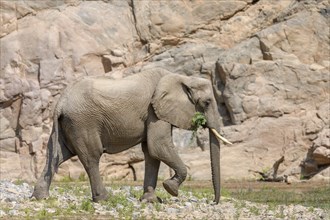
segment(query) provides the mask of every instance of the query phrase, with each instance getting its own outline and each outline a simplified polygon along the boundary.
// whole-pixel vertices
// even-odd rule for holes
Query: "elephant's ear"
[[[192,91],[189,84],[191,80],[189,77],[183,76],[176,74],[171,74],[165,76],[160,80],[158,84],[152,100],[152,105],[158,118],[162,120],[170,123],[177,127],[184,129],[191,129],[191,122],[192,118],[196,111],[193,99],[192,98]]]

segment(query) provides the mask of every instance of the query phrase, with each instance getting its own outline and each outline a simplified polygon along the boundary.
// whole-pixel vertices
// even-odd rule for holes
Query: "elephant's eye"
[[[209,106],[211,102],[210,98],[209,100],[208,98],[205,102],[204,100],[204,104],[205,108],[209,107]]]

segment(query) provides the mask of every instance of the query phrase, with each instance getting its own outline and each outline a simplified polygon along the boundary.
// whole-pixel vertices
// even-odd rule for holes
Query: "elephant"
[[[107,199],[109,195],[102,182],[99,170],[99,161],[102,153],[115,154],[141,143],[145,159],[145,170],[143,187],[145,198],[156,198],[149,193],[154,193],[157,183],[160,162],[164,163],[174,170],[174,175],[163,182],[163,186],[167,192],[173,196],[178,196],[179,187],[187,177],[187,169],[180,157],[172,141],[172,131],[173,127],[190,130],[194,129],[191,120],[197,111],[204,114],[207,121],[204,127],[210,129],[210,157],[215,203],[219,203],[220,195],[220,142],[219,138],[220,126],[220,116],[210,80],[198,77],[186,76],[158,68],[145,70],[121,79],[112,79],[106,76],[86,77],[65,88],[57,103],[54,112],[52,130],[48,142],[46,164],[34,188],[32,196],[37,199],[48,198],[49,190],[52,179],[60,164],[77,155],[88,175],[92,194],[92,200],[96,202]]]

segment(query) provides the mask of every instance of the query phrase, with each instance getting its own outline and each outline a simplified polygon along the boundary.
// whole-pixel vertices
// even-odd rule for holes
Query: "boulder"
[[[329,165],[330,163],[330,148],[327,148],[322,146],[317,148],[313,151],[313,157],[316,163],[321,166],[324,165]]]
[[[330,129],[328,128],[324,128],[318,135],[318,136],[313,142],[313,148],[311,149],[314,149],[311,156],[312,156],[312,159],[316,162],[318,166],[322,166],[322,167],[330,165]]]

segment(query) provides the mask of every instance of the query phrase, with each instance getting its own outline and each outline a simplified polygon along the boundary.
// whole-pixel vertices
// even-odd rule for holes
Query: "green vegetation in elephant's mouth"
[[[199,127],[203,127],[205,124],[206,126],[207,120],[204,114],[200,112],[196,112],[193,117],[192,120],[192,127],[194,131],[194,132],[198,132],[197,131]]]

